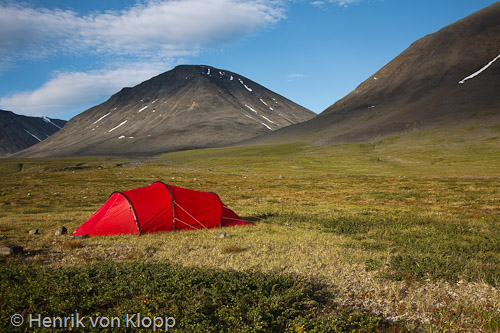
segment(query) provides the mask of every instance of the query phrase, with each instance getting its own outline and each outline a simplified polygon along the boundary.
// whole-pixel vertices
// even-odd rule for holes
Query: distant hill
[[[57,119],[53,119],[46,117],[33,117],[18,115],[10,111],[0,110],[0,155],[5,155],[17,152],[27,148],[48,138],[49,136],[58,131],[66,124],[66,121]]]
[[[311,119],[315,114],[311,111],[271,91],[251,80],[236,73],[208,66],[196,65],[182,65],[131,88],[125,88],[100,105],[93,107],[71,119],[62,131],[49,139],[23,152],[17,156],[37,157],[83,155],[122,155],[155,154],[171,151],[205,147],[214,147],[232,143],[267,133],[285,126]]]
[[[325,145],[342,143],[375,141],[389,136],[431,129],[472,127],[480,129],[481,135],[488,136],[499,136],[500,124],[500,1],[417,41],[393,60],[361,84],[353,91],[338,101],[312,120],[280,130],[252,141],[257,142],[284,142],[300,140]]]

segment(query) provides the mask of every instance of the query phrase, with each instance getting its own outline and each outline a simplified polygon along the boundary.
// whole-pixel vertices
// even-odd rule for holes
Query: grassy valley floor
[[[442,143],[434,135],[427,139],[413,137],[395,137],[378,143],[322,147],[311,147],[299,144],[211,149],[173,153],[151,160],[122,160],[107,158],[75,158],[0,161],[0,233],[8,237],[0,242],[22,245],[25,250],[24,255],[2,258],[0,273],[1,327],[11,329],[10,317],[15,313],[61,316],[79,312],[86,316],[122,317],[122,331],[126,313],[175,317],[177,331],[500,331],[500,156],[497,139],[490,138]],[[215,238],[219,230],[186,231],[138,236],[91,237],[80,241],[53,234],[61,224],[73,231],[104,203],[113,191],[146,186],[157,180],[197,190],[216,192],[227,205],[245,219],[255,222],[255,226],[226,228],[227,238]],[[31,228],[40,228],[40,235],[28,235]],[[409,144],[419,138],[418,145]]]

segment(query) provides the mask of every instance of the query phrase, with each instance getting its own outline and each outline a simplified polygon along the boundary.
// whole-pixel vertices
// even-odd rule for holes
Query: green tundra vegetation
[[[470,140],[445,138],[431,131],[386,139],[380,142],[322,147],[296,143],[197,150],[171,153],[152,159],[133,159],[100,157],[12,160],[0,160],[0,233],[7,237],[0,242],[24,246],[23,255],[0,257],[0,328],[14,330],[9,318],[16,313],[23,315],[62,316],[77,312],[85,316],[124,316],[128,313],[176,318],[176,331],[244,331],[253,332],[276,331],[359,332],[384,331],[500,331],[500,153],[498,136],[480,137],[470,128]],[[70,240],[68,236],[54,236],[55,229],[64,224],[71,233],[103,204],[113,191],[146,186],[157,180],[191,189],[216,192],[227,205],[245,219],[255,222],[255,226],[226,228],[227,238],[216,238],[217,230],[185,231],[137,236],[115,236]],[[29,235],[28,230],[39,227],[40,235]]]

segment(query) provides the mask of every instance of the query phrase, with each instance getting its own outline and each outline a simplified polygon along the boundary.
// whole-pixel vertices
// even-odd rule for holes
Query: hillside
[[[282,127],[304,121],[313,117],[314,113],[238,74],[208,66],[192,66],[184,65],[157,76],[132,88],[124,88],[105,102],[78,115],[70,120],[64,130],[48,140],[23,152],[18,156],[33,157],[82,155],[111,155],[156,154],[171,151],[224,145],[264,134]]]
[[[57,119],[53,119],[46,117],[30,117],[16,114],[10,111],[6,111],[0,110],[0,156],[14,153],[27,148],[35,144],[44,140],[54,133],[60,130],[65,125],[66,121]]]
[[[498,126],[500,126],[500,42],[500,3],[496,3],[415,42],[407,49],[348,94],[310,121],[289,127],[260,138],[253,142],[290,142],[302,140],[322,145],[356,142],[373,142],[389,136],[442,128],[447,130],[465,128],[474,129],[479,137],[498,137]]]

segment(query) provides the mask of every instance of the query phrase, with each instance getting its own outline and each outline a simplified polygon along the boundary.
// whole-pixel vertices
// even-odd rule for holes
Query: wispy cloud
[[[300,79],[305,77],[305,75],[300,73],[293,73],[286,76],[286,77],[288,81],[292,81]]]
[[[54,56],[89,56],[98,55],[104,69],[109,59],[142,63],[150,62],[154,65],[133,69],[132,65],[119,68],[88,72],[56,73],[53,78],[38,89],[0,98],[0,107],[30,114],[55,114],[69,108],[74,109],[86,101],[98,99],[103,95],[112,93],[123,86],[139,82],[163,71],[178,58],[195,55],[205,49],[216,48],[266,28],[285,18],[284,1],[278,0],[148,0],[122,11],[112,11],[83,15],[70,10],[53,10],[29,7],[11,3],[0,4],[0,71],[5,70],[20,60],[34,60]]]
[[[318,7],[323,8],[324,4],[325,6],[325,1],[322,1],[319,0],[315,1],[310,1],[310,5],[311,4]]]
[[[329,0],[330,3],[333,3],[339,6],[344,7],[348,7],[346,6],[353,4],[358,3],[362,0]]]
[[[80,72],[58,73],[54,77],[39,88],[33,91],[20,92],[13,95],[0,98],[0,104],[1,108],[9,110],[15,110],[24,114],[36,116],[47,115],[57,115],[82,106],[90,107],[102,101],[125,86],[133,86],[167,69],[163,63],[151,64],[134,63],[115,69],[86,72]]]
[[[347,7],[352,4],[358,3],[363,0],[314,0],[309,2],[310,4],[320,8],[324,8],[329,4],[333,4],[337,6],[343,7]]]
[[[159,53],[169,54],[194,50],[203,47],[210,47],[214,44],[230,41],[253,32],[277,21],[284,17],[283,12],[280,7],[275,7],[266,1],[207,0],[182,0],[184,1],[151,2],[146,5],[139,5],[126,12],[121,13],[97,15],[85,20],[89,23],[87,28],[82,30],[82,34],[86,43],[97,47],[105,52],[112,52],[117,49],[129,54],[145,53],[150,56]]]
[[[81,24],[82,20],[75,16],[75,13],[68,11],[26,8],[13,4],[0,5],[0,46],[1,44],[0,53],[3,59],[7,58],[10,62],[14,58],[24,57],[27,58],[39,58],[47,56],[51,53],[64,50],[69,44],[70,36],[78,37],[78,31]]]
[[[284,18],[284,9],[274,1],[258,0],[241,1],[237,0],[173,0],[169,1],[150,1],[119,12],[109,12],[80,16],[75,12],[67,10],[53,10],[22,7],[14,4],[0,5],[0,52],[4,55],[15,54],[19,56],[42,57],[55,53],[78,52],[95,52],[116,55],[131,55],[143,57],[170,57],[180,54],[185,55],[204,47],[210,47],[216,44],[230,41],[252,33]]]

